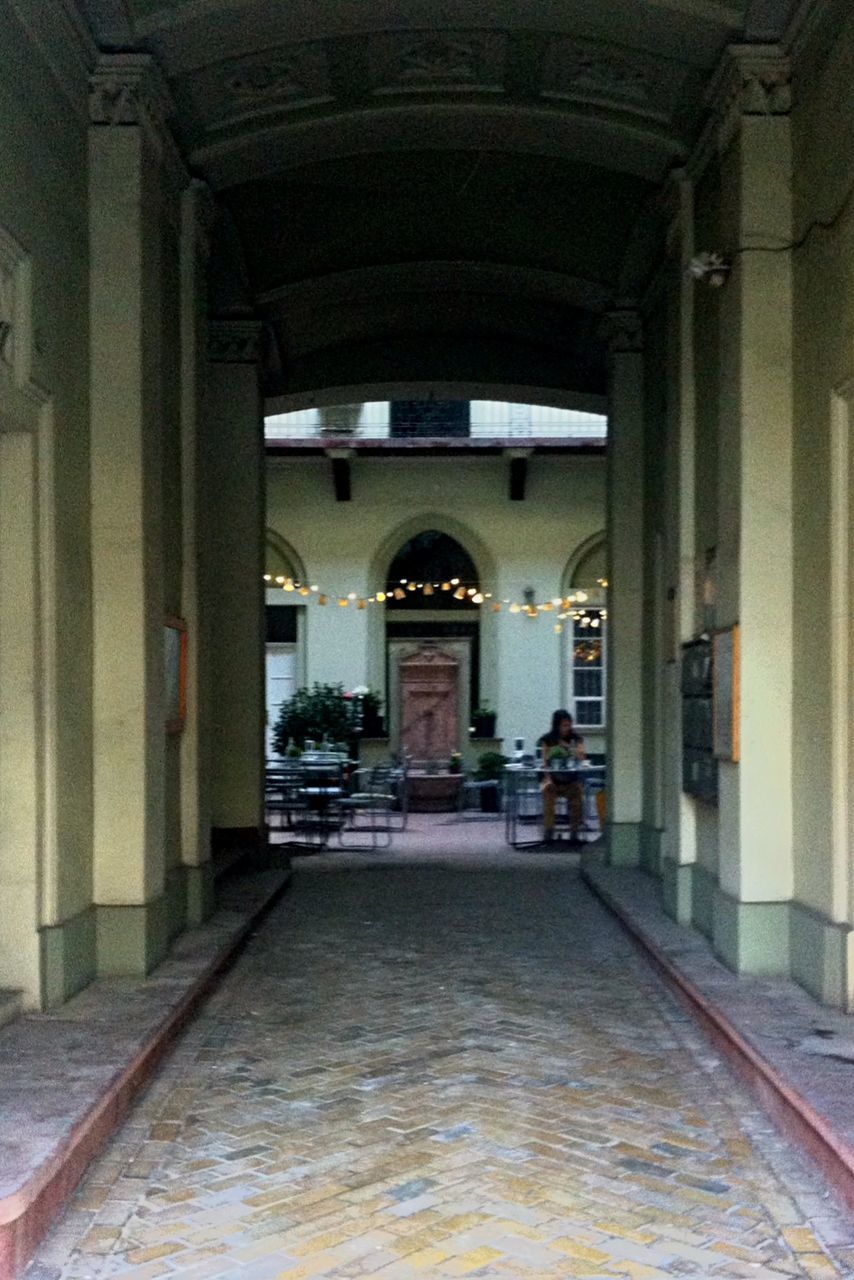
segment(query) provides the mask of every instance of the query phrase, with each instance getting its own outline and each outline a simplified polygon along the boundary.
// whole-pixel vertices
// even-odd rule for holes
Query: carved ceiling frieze
[[[544,97],[555,99],[566,99],[601,104],[660,118],[669,118],[682,84],[683,74],[662,61],[604,43],[559,38],[551,42],[545,57],[541,90]]]
[[[507,37],[505,33],[458,31],[384,34],[374,37],[371,43],[371,64],[374,92],[499,91],[503,88],[505,56]]]
[[[231,59],[201,69],[190,78],[188,88],[197,115],[209,128],[218,128],[229,121],[264,112],[274,108],[313,104],[329,99],[329,77],[325,49],[321,42],[306,42],[245,57]]]

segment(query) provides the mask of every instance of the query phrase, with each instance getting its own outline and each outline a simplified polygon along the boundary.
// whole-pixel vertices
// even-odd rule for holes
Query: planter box
[[[410,773],[407,777],[409,810],[415,812],[453,812],[458,809],[463,775],[450,773],[438,774]]]

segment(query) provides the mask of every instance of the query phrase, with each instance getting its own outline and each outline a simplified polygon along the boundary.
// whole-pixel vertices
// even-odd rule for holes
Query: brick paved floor
[[[455,1277],[812,1277],[854,1275],[854,1227],[815,1173],[776,1134],[580,881],[571,857],[523,855],[450,865],[377,865],[335,854],[298,862],[294,888],[267,921],[91,1174],[31,1267],[27,1280],[159,1280],[274,1280]]]

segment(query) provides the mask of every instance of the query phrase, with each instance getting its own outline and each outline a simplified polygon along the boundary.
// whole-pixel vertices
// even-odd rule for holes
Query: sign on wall
[[[739,711],[740,701],[739,626],[735,625],[730,628],[716,632],[713,638],[713,699],[714,755],[721,760],[739,762]]]

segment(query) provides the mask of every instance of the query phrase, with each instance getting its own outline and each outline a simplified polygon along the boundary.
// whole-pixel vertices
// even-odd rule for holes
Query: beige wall
[[[32,380],[46,396],[46,409],[30,421],[37,464],[39,547],[39,590],[33,603],[41,621],[27,630],[37,643],[36,679],[43,699],[36,714],[43,747],[35,783],[43,809],[33,855],[39,862],[25,918],[27,929],[56,923],[83,910],[91,902],[91,632],[88,501],[89,467],[88,345],[87,96],[84,51],[60,14],[52,21],[46,9],[33,15],[32,29],[53,48],[45,52],[24,35],[7,5],[0,9],[0,110],[5,124],[0,134],[0,226],[18,241],[29,257],[32,275]],[[18,970],[16,956],[6,954],[0,940],[0,985],[24,985],[31,1002],[38,999],[38,977]],[[12,388],[0,379],[0,417],[15,409]],[[19,847],[0,847],[0,867],[31,855]],[[0,928],[0,938],[13,939],[8,928]],[[37,901],[35,883],[43,886]]]
[[[831,683],[831,492],[833,480],[830,448],[833,393],[846,390],[854,377],[854,272],[854,209],[849,198],[854,176],[854,110],[850,90],[854,66],[854,17],[851,13],[826,64],[800,79],[794,116],[795,204],[795,238],[803,237],[812,223],[837,221],[833,228],[810,233],[795,255],[795,352],[796,396],[793,626],[795,641],[794,699],[797,729],[793,776],[796,862],[794,895],[803,903],[837,919],[852,919],[845,867],[834,870],[832,843],[832,754],[833,694]],[[847,860],[854,859],[854,847],[848,849]],[[849,500],[854,502],[849,475]]]
[[[499,598],[521,599],[525,587],[533,587],[538,601],[558,594],[569,559],[580,545],[604,526],[604,458],[555,456],[530,459],[526,501],[508,500],[508,462],[502,458],[354,458],[352,466],[352,502],[335,503],[329,461],[318,458],[271,461],[267,470],[267,525],[293,546],[311,582],[328,591],[354,591],[362,597],[382,588],[390,559],[405,541],[420,530],[436,527],[458,538],[474,558],[486,589]],[[499,733],[509,748],[512,736],[524,736],[529,746],[545,730],[552,711],[567,694],[560,675],[568,635],[556,635],[551,614],[535,620],[501,613],[482,612],[481,698],[497,708]],[[384,684],[381,607],[340,609],[333,599],[325,609],[312,602],[307,609],[308,681]]]

